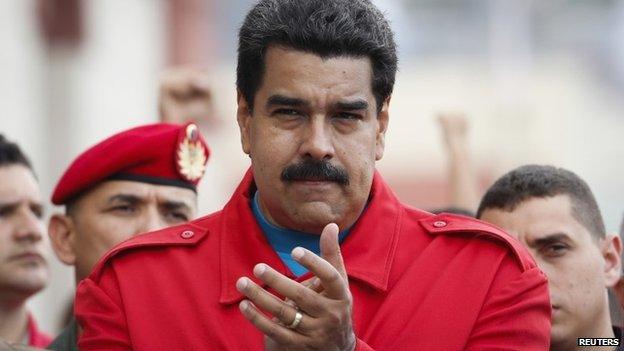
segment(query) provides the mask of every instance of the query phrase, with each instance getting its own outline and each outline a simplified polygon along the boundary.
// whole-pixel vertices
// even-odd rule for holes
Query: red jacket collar
[[[382,292],[387,290],[390,269],[396,248],[402,210],[402,206],[379,174],[375,172],[368,205],[342,244],[342,251],[349,278],[359,280]],[[235,283],[240,277],[247,276],[258,282],[252,274],[252,269],[257,263],[264,262],[283,274],[292,277],[291,273],[285,266],[269,244],[256,221],[250,208],[251,190],[255,189],[252,172],[250,168],[223,211],[223,219],[219,246],[221,281],[220,302],[227,304],[241,301],[242,295],[236,290]],[[309,278],[305,275],[298,280],[304,280]]]

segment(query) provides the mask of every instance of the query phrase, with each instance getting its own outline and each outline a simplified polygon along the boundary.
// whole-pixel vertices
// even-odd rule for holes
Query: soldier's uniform
[[[158,185],[182,187],[196,191],[196,187],[203,175],[210,151],[204,139],[195,124],[180,125],[164,123],[158,123],[138,127],[118,133],[93,146],[78,156],[68,168],[59,181],[52,195],[52,202],[57,205],[66,205],[105,180],[122,180],[148,183]],[[73,319],[55,340],[47,348],[58,351],[77,351],[77,323]]]

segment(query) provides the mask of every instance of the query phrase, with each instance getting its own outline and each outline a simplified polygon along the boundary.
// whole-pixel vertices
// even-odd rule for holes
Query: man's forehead
[[[29,198],[39,201],[41,196],[37,182],[30,170],[24,166],[15,164],[17,165],[4,166],[0,166],[0,201],[14,199],[10,201],[16,201],[16,199]]]
[[[128,196],[132,196],[141,199],[146,199],[150,197],[154,197],[160,200],[183,201],[187,199],[193,201],[196,197],[196,193],[189,189],[173,186],[147,183],[135,181],[117,180],[108,180],[99,184],[94,188],[92,193],[104,199],[109,200],[119,195]]]
[[[554,197],[538,198],[530,198],[522,202],[510,210],[506,209],[486,209],[481,216],[482,219],[500,227],[507,231],[511,235],[523,241],[533,241],[555,236],[562,237],[558,234],[563,234],[569,238],[572,239],[584,233],[584,227],[573,217],[569,198],[563,195],[559,195]]]
[[[262,86],[268,86],[279,85],[304,88],[306,84],[314,83],[321,86],[332,87],[342,84],[343,88],[351,86],[355,88],[366,87],[372,92],[372,67],[370,59],[366,57],[338,56],[325,58],[313,53],[279,47],[269,47],[265,57],[263,82]]]

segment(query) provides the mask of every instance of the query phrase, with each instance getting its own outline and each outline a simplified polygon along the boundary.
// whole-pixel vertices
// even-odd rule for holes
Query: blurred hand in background
[[[215,120],[215,109],[208,74],[205,70],[185,67],[179,67],[166,70],[161,77],[159,84],[159,107],[160,119],[162,122],[183,124],[189,121],[194,121],[201,125],[214,124]]]
[[[449,185],[449,206],[467,210],[471,212],[475,212],[479,202],[478,189],[474,166],[471,161],[468,140],[469,121],[465,114],[457,112],[439,112],[437,116],[438,121],[444,142],[445,150],[448,159],[447,170]]]

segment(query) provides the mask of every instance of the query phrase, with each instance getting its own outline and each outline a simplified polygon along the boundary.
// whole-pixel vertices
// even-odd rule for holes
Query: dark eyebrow
[[[143,201],[139,196],[127,194],[118,194],[109,198],[107,202],[109,204],[119,201],[120,202],[124,202],[132,204],[136,204],[141,202]]]
[[[357,100],[349,101],[340,101],[335,104],[335,107],[340,110],[348,111],[363,110],[368,109],[369,105],[367,101],[362,99],[355,99]]]
[[[178,201],[163,201],[160,206],[165,209],[169,211],[179,210],[183,210],[189,212],[191,211],[191,207],[186,203]]]
[[[20,204],[20,202],[0,202],[0,208],[14,208],[19,206]],[[35,201],[29,201],[28,203],[29,207],[32,207],[43,208],[43,204],[39,202]]]
[[[4,203],[0,203],[0,208],[6,210],[11,210],[19,206],[19,203],[17,202],[8,202]]]
[[[558,242],[565,241],[569,241],[571,240],[569,236],[567,234],[563,233],[553,233],[540,238],[534,240],[530,245],[531,246],[545,246]]]
[[[300,107],[304,107],[309,105],[309,103],[303,99],[287,97],[287,96],[277,94],[269,97],[266,104],[267,109],[273,106],[283,106]]]
[[[44,214],[44,208],[41,202],[33,201],[29,201],[28,206],[31,212],[35,213],[36,217],[42,218]],[[11,213],[17,210],[20,205],[20,202],[0,202],[0,211],[5,212]]]
[[[45,213],[45,211],[43,205],[40,203],[35,202],[31,202],[30,206],[32,210],[39,213],[42,217]]]

